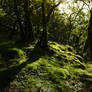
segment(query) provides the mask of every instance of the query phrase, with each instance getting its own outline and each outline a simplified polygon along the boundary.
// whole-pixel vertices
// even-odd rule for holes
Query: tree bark
[[[88,44],[90,51],[90,55],[91,53],[90,57],[92,61],[92,10],[89,12],[91,13],[89,22],[88,31]]]
[[[29,4],[30,6],[30,1],[28,0],[24,0],[24,14],[25,12],[24,18],[25,30],[26,40],[28,40],[32,42],[34,41],[34,37],[32,27],[31,18]]]
[[[20,36],[23,41],[24,38],[24,34],[23,25],[22,25],[20,16],[17,5],[17,0],[14,0],[14,11],[17,19],[18,25],[19,23],[20,32]]]
[[[50,17],[55,8],[60,5],[61,1],[58,4],[52,6],[52,8],[49,10],[48,14],[46,14],[46,7],[48,7],[46,6],[46,0],[43,0],[43,2],[42,2],[42,23],[43,23],[43,32],[42,32],[42,35],[40,41],[38,42],[38,45],[39,45],[44,48],[48,46],[48,37],[47,37],[47,25],[50,19]],[[46,16],[47,15],[47,16]]]
[[[90,58],[92,61],[92,10],[90,10],[90,16],[88,29],[88,35],[84,48],[84,52],[83,50],[84,53],[87,52],[88,47],[90,51],[89,50],[90,54]]]

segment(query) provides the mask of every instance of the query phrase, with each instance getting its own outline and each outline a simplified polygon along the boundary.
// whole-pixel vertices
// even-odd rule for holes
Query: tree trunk
[[[14,0],[14,10],[17,20],[17,21],[19,25],[20,31],[20,37],[23,41],[24,37],[24,32],[23,27],[21,23],[21,19],[20,16],[17,5],[17,0]]]
[[[32,27],[31,19],[29,18],[31,18],[30,13],[30,7],[29,9],[30,1],[28,0],[24,0],[24,13],[25,13],[24,17],[25,31],[26,37],[26,41],[30,42],[31,41],[32,43],[34,41],[34,37]],[[29,41],[28,41],[28,40],[29,40]]]
[[[47,39],[47,28],[46,15],[45,17],[46,13],[45,8],[45,3],[47,2],[43,1],[42,6],[42,19],[43,29],[40,41],[37,43],[40,47],[45,48],[47,47],[48,40]]]
[[[91,53],[90,57],[92,61],[92,10],[89,12],[91,13],[89,22],[88,33],[88,43],[90,51],[90,55]]]
[[[47,4],[46,0],[43,0],[43,2],[42,2],[42,23],[43,23],[43,32],[42,32],[42,35],[40,41],[37,44],[42,47],[44,48],[47,48],[48,45],[48,37],[47,37],[47,25],[50,19],[50,17],[55,8],[60,5],[61,1],[59,1],[59,3],[55,5],[52,6],[52,8],[49,10],[48,14],[46,14],[47,12],[46,12],[46,9],[47,7],[46,4]],[[46,15],[47,15],[47,16]]]
[[[88,47],[90,51],[89,50],[90,54],[90,58],[92,61],[92,9],[90,12],[91,15],[90,16],[88,29],[88,37],[85,44],[84,48],[84,52],[87,52]]]

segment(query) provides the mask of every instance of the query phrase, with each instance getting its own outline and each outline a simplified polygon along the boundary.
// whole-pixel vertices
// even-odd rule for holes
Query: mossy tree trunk
[[[24,33],[23,26],[21,22],[20,14],[18,8],[18,4],[17,6],[18,1],[16,0],[14,0],[14,10],[17,20],[20,30],[20,38],[23,39],[24,39]]]
[[[42,5],[42,18],[43,30],[42,35],[40,41],[40,46],[45,48],[46,46],[47,48],[47,28],[46,15],[46,0],[43,0]]]
[[[90,54],[91,61],[92,59],[92,10],[89,12],[91,13],[89,22],[88,31],[88,43],[91,55]]]
[[[61,1],[60,1],[55,5],[52,6],[50,10],[48,10],[47,9],[47,0],[43,0],[42,5],[42,16],[43,30],[42,35],[40,40],[37,44],[41,47],[43,48],[47,48],[48,46],[48,40],[47,29],[47,25],[50,19],[50,17],[55,8],[60,5]],[[46,12],[48,11],[48,13]]]
[[[31,42],[29,41],[33,42],[34,41],[34,37],[32,27],[31,17],[30,13],[31,13],[29,6],[30,6],[30,1],[28,0],[24,0],[24,15],[25,13],[24,18],[24,25],[25,23],[24,27],[25,26],[24,30],[25,30],[26,41],[29,40],[28,42]]]
[[[84,52],[87,52],[88,47],[90,51],[89,50],[90,54],[91,61],[92,59],[92,8],[90,11],[90,16],[88,28],[88,37],[85,44],[84,48]]]

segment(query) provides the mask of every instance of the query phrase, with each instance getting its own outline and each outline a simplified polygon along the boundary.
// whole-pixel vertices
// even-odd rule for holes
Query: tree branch
[[[49,11],[47,18],[47,22],[48,22],[53,11],[57,6],[59,6],[62,1],[60,0],[57,4],[52,6],[52,7]]]

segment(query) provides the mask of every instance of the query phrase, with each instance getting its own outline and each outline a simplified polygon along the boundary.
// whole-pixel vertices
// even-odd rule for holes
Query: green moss
[[[86,69],[85,68],[85,64],[80,61],[83,61],[83,58],[80,56],[76,54],[76,52],[71,46],[67,45],[61,45],[54,42],[49,42],[50,48],[52,50],[55,52],[54,56],[58,59],[60,60],[61,58],[62,62],[65,61],[73,63],[80,64],[80,68]]]
[[[7,15],[6,14],[5,11],[1,8],[0,9],[0,17],[3,16]]]
[[[90,73],[92,73],[92,64],[91,63],[87,63],[87,67],[86,70]]]
[[[17,74],[15,79],[10,83],[10,86],[13,87],[13,86],[18,87],[18,86],[22,88],[24,87],[26,91],[27,92],[30,87],[31,91],[32,92],[39,92],[39,90],[43,92],[70,92],[79,91],[82,87],[84,82],[80,80],[86,80],[91,83],[92,73],[90,73],[91,68],[91,64],[90,63],[87,67],[82,61],[82,57],[76,54],[76,52],[71,46],[65,45],[61,45],[54,42],[49,42],[49,49],[53,51],[55,53],[52,55],[50,57],[48,53],[47,53],[43,55],[39,55],[40,57],[34,60],[32,59],[30,59],[25,67]],[[26,51],[26,55],[24,51],[26,50],[30,51],[31,53],[34,49],[34,46],[31,47],[25,47],[23,52],[23,50],[22,49],[12,48],[12,50],[17,51],[19,58],[24,57],[26,58],[27,51]],[[37,52],[33,52],[33,54],[29,54],[28,56],[35,58],[37,57]],[[20,62],[20,60],[17,61]],[[21,63],[23,63],[22,61]]]
[[[51,60],[55,61],[53,60],[56,58],[52,58],[50,59],[46,57],[41,57],[40,59],[36,61],[31,64],[29,64],[22,70],[24,71],[26,71],[21,74],[23,75],[19,75],[19,76],[21,80],[21,76],[23,76],[27,75],[27,78],[23,78],[25,79],[23,80],[25,85],[26,85],[26,88],[30,87],[32,92],[36,91],[38,92],[39,88],[41,88],[39,89],[43,91],[41,92],[47,92],[48,89],[48,92],[59,92],[60,89],[61,91],[64,90],[64,85],[63,87],[64,81],[69,75],[69,71],[68,73],[67,69],[60,68],[59,65],[57,68],[54,63],[51,63]],[[30,73],[26,74],[26,73],[30,71]],[[63,86],[60,86],[61,85]],[[71,88],[70,89],[71,91]]]
[[[89,73],[85,70],[80,69],[76,68],[77,69],[73,69],[74,74],[75,74],[84,78],[92,78],[92,73]]]
[[[21,64],[27,60],[25,52],[21,49],[16,48],[12,48],[7,51],[11,52],[15,52],[17,54],[13,57],[15,58],[10,59],[11,62],[18,62],[16,63]]]
[[[27,61],[26,53],[21,49],[17,48],[11,48],[7,49],[3,49],[5,50],[1,53],[1,66],[0,67],[1,67],[0,71],[7,70],[9,68],[11,68],[18,65],[21,65],[22,63]]]

